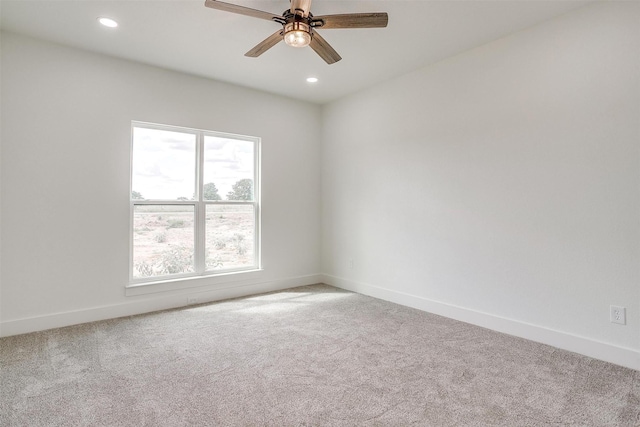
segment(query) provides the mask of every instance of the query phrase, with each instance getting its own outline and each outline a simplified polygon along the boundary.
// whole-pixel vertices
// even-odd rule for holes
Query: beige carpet
[[[355,426],[485,426],[583,425],[588,426],[640,426],[640,372],[614,365],[324,285],[315,285],[264,295],[0,339],[0,426]]]

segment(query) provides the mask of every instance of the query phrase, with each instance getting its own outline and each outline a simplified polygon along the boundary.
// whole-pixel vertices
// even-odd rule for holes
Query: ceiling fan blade
[[[279,21],[282,17],[271,13],[258,10],[237,5],[223,2],[215,0],[205,0],[205,6],[211,8],[239,14],[258,18],[272,21],[273,20]]]
[[[291,5],[290,9],[291,13],[300,15],[306,18],[309,14],[310,9],[311,5],[311,0],[291,0]]]
[[[375,28],[386,27],[388,23],[388,14],[383,12],[379,13],[359,13],[347,14],[329,15],[313,17],[312,22],[313,26],[317,28],[326,29],[353,28]]]
[[[331,47],[327,41],[323,38],[314,30],[311,41],[309,45],[327,64],[332,64],[341,60],[342,59],[338,53]]]
[[[283,40],[282,30],[278,30],[270,36],[261,42],[245,54],[245,56],[250,57],[258,57],[269,49],[276,45],[278,43]]]

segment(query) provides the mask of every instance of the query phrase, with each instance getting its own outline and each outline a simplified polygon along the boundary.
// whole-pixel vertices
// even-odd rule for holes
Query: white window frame
[[[129,199],[130,199],[129,256],[129,282],[127,290],[149,285],[162,285],[163,290],[177,289],[171,284],[199,278],[223,276],[228,279],[237,273],[250,273],[262,270],[261,263],[261,195],[260,169],[261,159],[261,139],[257,137],[175,126],[136,121],[132,121],[131,126]],[[134,200],[131,197],[132,192],[134,128],[141,128],[170,131],[196,135],[196,185],[195,191],[197,200],[187,200],[189,201],[156,199]],[[194,272],[139,278],[133,277],[134,267],[134,215],[135,207],[145,205],[182,205],[194,207]],[[202,200],[204,183],[204,144],[205,136],[218,137],[253,142],[254,152],[253,201],[234,201],[226,200],[208,201]],[[253,206],[255,218],[254,227],[254,264],[246,267],[210,270],[206,270],[205,256],[206,238],[206,209],[208,205],[246,205]],[[234,280],[242,280],[238,276]],[[133,291],[132,295],[140,293]],[[200,285],[196,282],[193,286]]]

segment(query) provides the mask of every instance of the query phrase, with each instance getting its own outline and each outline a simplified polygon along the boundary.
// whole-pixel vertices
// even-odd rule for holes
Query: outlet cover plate
[[[626,308],[621,306],[617,306],[611,305],[610,308],[610,320],[612,323],[623,324],[621,325],[626,325]]]

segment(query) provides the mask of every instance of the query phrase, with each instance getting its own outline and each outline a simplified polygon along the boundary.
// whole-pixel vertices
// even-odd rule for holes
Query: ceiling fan
[[[311,0],[290,0],[291,4],[290,9],[284,11],[281,16],[267,12],[216,0],[205,0],[205,6],[211,8],[253,17],[272,21],[282,25],[282,29],[275,32],[246,53],[246,57],[258,57],[283,39],[289,46],[300,47],[310,46],[329,65],[341,60],[340,56],[316,30],[320,29],[359,28],[375,28],[386,27],[388,22],[388,13],[360,13],[313,16],[310,12]]]

